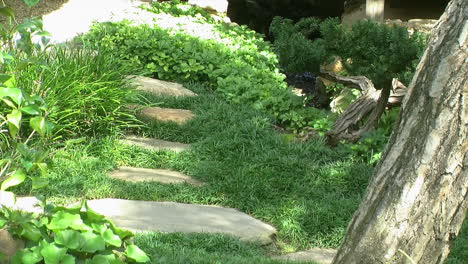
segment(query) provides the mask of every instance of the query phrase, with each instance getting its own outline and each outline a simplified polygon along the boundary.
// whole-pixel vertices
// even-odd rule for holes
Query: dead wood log
[[[344,113],[340,116],[333,126],[332,130],[327,133],[328,143],[332,145],[336,145],[342,140],[353,142],[357,141],[362,135],[375,127],[381,115],[387,107],[394,107],[400,105],[407,89],[403,84],[396,79],[392,79],[392,86],[386,89],[377,90],[374,86],[371,80],[364,76],[342,76],[329,72],[321,71],[320,76],[335,82],[341,83],[349,87],[355,88],[360,90],[362,95],[346,109]],[[369,117],[365,124],[360,129],[357,124],[367,116]]]

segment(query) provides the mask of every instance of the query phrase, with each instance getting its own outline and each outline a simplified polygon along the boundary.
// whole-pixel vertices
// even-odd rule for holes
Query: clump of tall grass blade
[[[39,54],[36,63],[23,68],[18,74],[18,85],[34,93],[42,96],[50,108],[49,119],[56,124],[54,137],[64,139],[79,136],[90,136],[115,134],[125,128],[139,126],[139,122],[125,106],[136,95],[125,78],[127,70],[118,65],[116,58],[111,55],[79,48],[56,47],[46,52]]]

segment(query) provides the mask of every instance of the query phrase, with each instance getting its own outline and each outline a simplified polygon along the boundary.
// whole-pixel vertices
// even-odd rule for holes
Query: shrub
[[[279,17],[274,17],[270,26],[270,31],[274,39],[274,50],[278,56],[282,70],[288,73],[294,73],[311,72],[316,73],[319,71],[320,65],[326,58],[326,50],[323,41],[319,40],[313,41],[308,38],[312,35],[316,35],[319,30],[319,24],[320,20],[313,18],[302,19],[298,23],[294,24],[292,20]]]
[[[227,25],[218,24],[213,28],[215,39],[203,39],[180,31],[176,32],[155,26],[151,27],[147,25],[133,26],[128,22],[96,24],[90,33],[82,38],[86,46],[93,46],[118,56],[124,65],[132,65],[137,72],[146,72],[157,78],[165,80],[188,81],[202,82],[219,92],[227,99],[232,102],[251,105],[258,109],[266,110],[273,115],[278,116],[296,105],[291,99],[293,95],[284,81],[285,77],[277,67],[277,58],[268,45],[254,33],[244,27],[235,27]]]
[[[275,39],[274,44],[275,50],[278,54],[282,68],[288,72],[318,72],[320,65],[336,55],[341,58],[345,68],[350,75],[363,75],[371,79],[378,88],[390,84],[392,78],[398,77],[407,84],[410,80],[424,48],[425,44],[425,39],[424,35],[417,33],[410,35],[406,29],[396,25],[390,26],[366,20],[358,22],[350,28],[341,25],[339,19],[329,19],[322,21],[312,18],[305,18],[294,24],[292,20],[276,17],[269,28]]]

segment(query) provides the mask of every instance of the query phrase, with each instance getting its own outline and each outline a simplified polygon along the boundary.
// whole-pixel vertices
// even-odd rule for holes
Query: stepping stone
[[[195,117],[195,116],[192,112],[188,110],[178,109],[165,108],[155,107],[145,107],[138,112],[137,115],[144,119],[153,120],[157,120],[163,122],[174,122],[181,125],[187,122]]]
[[[95,211],[106,216],[113,221],[118,227],[138,232],[158,231],[162,232],[207,233],[220,233],[232,235],[246,241],[258,242],[262,244],[268,244],[272,242],[276,232],[275,228],[235,209],[203,205],[183,204],[171,202],[136,201],[116,199],[101,199],[88,201],[90,208]]]
[[[197,94],[187,89],[180,84],[171,82],[163,81],[156,79],[141,76],[137,76],[131,75],[133,76],[128,76],[132,85],[136,86],[136,89],[142,91],[150,93],[154,95],[176,96],[196,96]]]
[[[166,141],[157,139],[140,137],[136,136],[128,136],[120,141],[124,144],[135,146],[154,151],[167,150],[175,152],[181,152],[186,150],[190,148],[190,145],[181,143],[175,142]]]
[[[116,179],[132,182],[150,182],[173,183],[188,183],[197,186],[203,185],[203,183],[181,173],[174,171],[162,169],[153,169],[137,168],[127,167],[123,166],[109,174],[110,177]]]
[[[274,257],[276,259],[292,261],[302,261],[313,262],[319,264],[331,264],[335,255],[336,255],[337,251],[336,249],[330,249],[315,248],[305,251],[301,251],[280,256]]]
[[[41,202],[35,197],[16,197],[16,203],[14,202],[14,198],[10,196],[6,196],[2,195],[0,195],[0,207],[5,206],[10,208],[14,210],[19,210],[32,213],[43,213],[43,209],[41,207],[37,206]]]

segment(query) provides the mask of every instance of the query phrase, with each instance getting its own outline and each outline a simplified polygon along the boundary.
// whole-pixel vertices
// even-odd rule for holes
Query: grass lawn
[[[50,184],[37,194],[48,194],[53,202],[64,203],[84,199],[106,198],[110,197],[141,200],[170,201],[189,203],[219,205],[235,208],[273,225],[278,229],[278,251],[292,251],[314,247],[338,247],[348,221],[358,205],[372,169],[364,164],[357,164],[347,160],[346,156],[325,146],[320,139],[302,143],[292,141],[286,136],[276,131],[269,117],[246,106],[229,104],[213,93],[196,84],[190,84],[189,88],[199,93],[199,97],[181,98],[177,99],[171,98],[145,97],[148,102],[164,107],[182,108],[194,111],[198,117],[184,125],[154,123],[143,129],[134,132],[145,136],[194,144],[191,151],[178,154],[164,151],[154,152],[120,144],[116,138],[110,137],[72,141],[57,147],[48,176]],[[187,184],[129,183],[108,178],[105,173],[121,165],[134,166],[146,168],[167,168],[180,171],[206,183],[204,187],[195,187]],[[139,237],[137,241],[141,242],[144,248],[149,248],[153,241],[165,240],[156,244],[167,245],[171,239],[191,240],[189,236],[177,236],[166,238],[162,234]],[[216,255],[220,262],[225,256],[198,248],[190,248],[187,254],[191,256]],[[239,244],[236,240],[215,237],[214,241],[221,240],[232,246]],[[27,190],[30,186],[24,185],[20,190]],[[158,252],[163,249],[148,250]],[[166,250],[164,254],[173,254]]]

